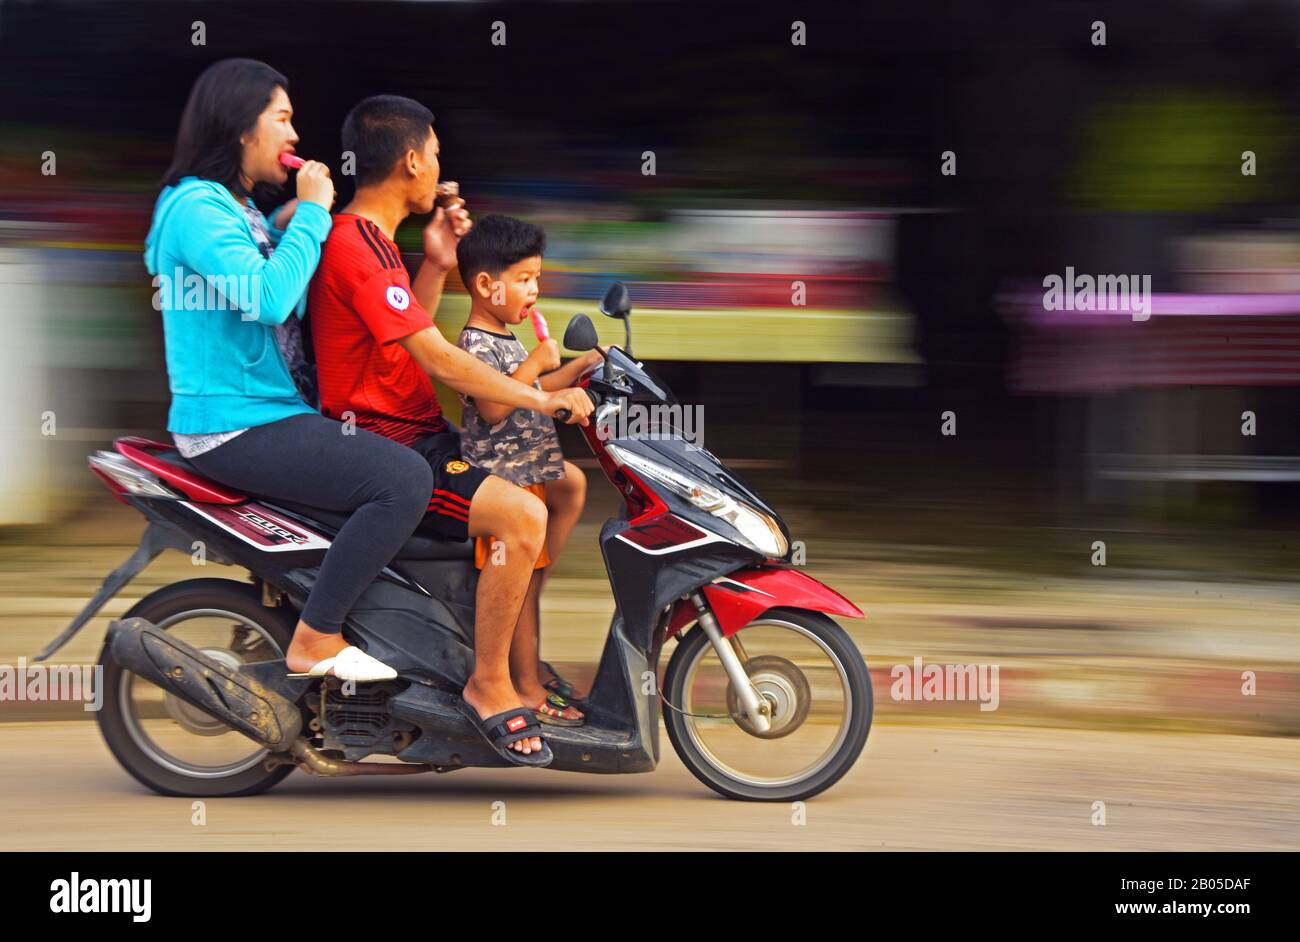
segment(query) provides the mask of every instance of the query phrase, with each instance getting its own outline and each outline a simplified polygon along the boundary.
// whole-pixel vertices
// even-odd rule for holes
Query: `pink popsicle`
[[[539,343],[543,343],[549,339],[549,329],[546,321],[539,309],[534,306],[531,311],[531,316],[534,332]]]
[[[299,169],[306,161],[302,158],[296,155],[285,152],[280,154],[278,159],[281,164],[287,168],[292,169]]]

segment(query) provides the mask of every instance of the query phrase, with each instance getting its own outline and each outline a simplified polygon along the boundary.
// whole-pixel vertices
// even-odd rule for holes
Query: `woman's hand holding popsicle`
[[[303,201],[316,203],[327,210],[331,210],[335,197],[335,190],[328,167],[321,162],[308,160],[298,169],[296,185],[298,197]]]

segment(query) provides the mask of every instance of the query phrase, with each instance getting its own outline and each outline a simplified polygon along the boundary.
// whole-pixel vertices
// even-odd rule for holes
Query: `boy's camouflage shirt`
[[[520,486],[526,486],[564,477],[563,458],[553,421],[550,417],[533,410],[515,409],[499,423],[491,425],[482,418],[472,397],[461,394],[463,433],[461,444],[463,457],[471,463]],[[511,376],[528,355],[525,347],[511,334],[500,334],[466,326],[461,332],[458,343],[460,347],[504,374]]]

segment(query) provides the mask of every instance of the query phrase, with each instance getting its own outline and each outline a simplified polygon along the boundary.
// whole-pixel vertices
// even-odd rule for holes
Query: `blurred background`
[[[1300,731],[1300,594],[1294,586],[1300,518],[1300,191],[1296,176],[1300,10],[1293,2],[1205,0],[980,4],[410,3],[90,3],[0,2],[0,582],[0,662],[28,656],[60,629],[135,542],[141,525],[86,472],[84,456],[123,433],[163,437],[168,386],[141,246],[189,84],[208,63],[234,55],[263,59],[290,77],[300,153],[332,164],[344,205],[351,187],[338,173],[342,116],[359,98],[382,91],[413,96],[435,111],[445,178],[459,181],[472,213],[505,212],[545,225],[549,240],[540,301],[556,335],[618,278],[630,284],[634,349],[686,402],[704,405],[704,442],[779,508],[806,549],[807,570],[858,602],[870,620],[849,627],[876,675],[878,721],[1296,736]],[[617,503],[590,461],[590,506],[549,591],[544,649],[575,672],[594,668],[611,608],[594,536]],[[1000,710],[890,699],[889,665],[925,660],[1001,664]],[[1044,277],[1076,273],[1150,275],[1155,314],[1149,319],[1044,309]],[[163,557],[130,587],[132,597],[192,572],[188,560]],[[438,324],[454,338],[468,310],[462,291],[449,283]],[[89,629],[66,655],[93,661],[101,635]],[[416,254],[423,220],[408,220],[398,242]],[[1288,811],[1278,840],[1296,847],[1300,818]],[[622,342],[622,325],[598,318],[603,340]],[[4,705],[8,717],[37,716],[39,705]],[[566,432],[566,454],[583,462],[586,448]],[[494,20],[507,24],[506,46],[490,44]],[[793,21],[806,23],[807,45],[791,44]],[[1256,695],[1242,695],[1243,671],[1259,679]]]

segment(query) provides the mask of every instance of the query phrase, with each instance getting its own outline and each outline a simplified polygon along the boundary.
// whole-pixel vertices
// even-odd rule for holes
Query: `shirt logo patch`
[[[450,474],[458,474],[467,471],[470,467],[469,463],[463,460],[457,459],[452,459],[445,463],[445,471]]]
[[[386,301],[393,308],[398,311],[403,311],[408,308],[410,301],[408,293],[400,286],[393,285],[388,287],[386,293]]]

